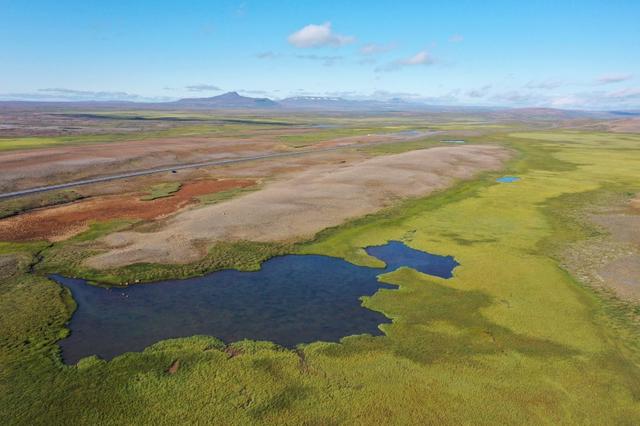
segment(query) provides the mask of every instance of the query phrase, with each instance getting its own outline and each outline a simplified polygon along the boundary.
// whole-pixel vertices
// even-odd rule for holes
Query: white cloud
[[[376,72],[385,71],[393,71],[398,70],[404,67],[410,66],[425,65],[432,65],[436,62],[431,55],[425,50],[422,50],[411,56],[406,58],[396,60],[381,67],[376,68]]]
[[[450,42],[455,43],[459,43],[463,41],[464,41],[464,36],[463,36],[460,34],[453,34],[449,39]]]
[[[17,100],[40,101],[120,101],[155,102],[172,100],[174,99],[162,96],[146,96],[120,91],[101,91],[81,90],[65,88],[43,88],[31,93],[0,93],[0,100]]]
[[[400,63],[404,65],[430,65],[434,63],[433,59],[427,51],[423,50],[408,58],[401,60]]]
[[[550,106],[556,108],[567,108],[574,107],[578,105],[584,104],[584,100],[575,95],[567,95],[565,96],[561,96],[550,100]]]
[[[328,46],[337,47],[355,42],[355,37],[337,34],[332,31],[331,24],[330,22],[326,22],[322,25],[310,24],[295,32],[288,37],[288,42],[294,46],[300,48],[311,48]]]
[[[565,84],[561,81],[557,80],[553,80],[535,81],[531,80],[524,86],[529,89],[544,89],[546,90],[555,89]]]
[[[482,98],[486,96],[489,92],[492,86],[490,85],[486,85],[479,88],[470,90],[466,93],[467,96],[473,98]]]
[[[417,93],[411,92],[394,91],[380,90],[375,90],[369,97],[373,99],[377,99],[388,100],[400,98],[401,99],[417,99],[421,97],[421,95]]]
[[[367,56],[357,61],[358,64],[361,65],[372,65],[377,63],[378,62],[376,58],[369,56]]]
[[[335,55],[318,55],[312,54],[310,55],[295,55],[296,58],[301,59],[318,61],[322,61],[324,66],[331,66],[340,61],[344,59],[343,56]]]
[[[396,48],[395,44],[391,43],[387,44],[368,43],[363,45],[359,50],[362,55],[373,55],[390,51]]]
[[[45,88],[36,90],[45,97],[51,97],[64,99],[81,100],[137,100],[141,98],[140,95],[117,91],[98,91],[80,90],[64,88]]]
[[[198,85],[194,85],[186,86],[185,88],[190,91],[195,92],[213,91],[217,91],[222,90],[218,87],[210,84],[196,84]]]
[[[507,91],[506,92],[498,93],[492,96],[491,100],[499,104],[506,104],[512,106],[539,106],[541,103],[541,99],[539,95],[529,92],[523,92],[515,90]]]
[[[630,87],[621,90],[609,91],[598,90],[574,93],[554,94],[549,94],[548,92],[528,91],[519,91],[515,90],[498,93],[483,98],[491,105],[516,107],[548,107],[564,109],[591,110],[636,110],[640,109],[640,87]]]
[[[606,74],[601,76],[596,79],[595,83],[600,85],[616,83],[625,81],[630,80],[634,76],[631,74]]]
[[[628,88],[616,91],[607,93],[607,97],[614,99],[624,99],[622,100],[631,99],[640,99],[640,88]]]
[[[274,59],[281,55],[278,54],[278,53],[271,51],[263,51],[265,52],[260,52],[255,55],[258,59]]]

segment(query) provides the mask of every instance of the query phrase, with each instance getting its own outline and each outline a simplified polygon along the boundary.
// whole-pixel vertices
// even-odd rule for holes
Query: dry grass
[[[469,179],[482,171],[498,169],[509,155],[508,151],[500,147],[467,145],[456,147],[441,147],[379,157],[351,164],[314,167],[285,180],[267,185],[264,189],[227,202],[182,213],[171,219],[162,230],[152,233],[123,232],[108,236],[103,241],[111,248],[108,252],[89,259],[88,265],[95,268],[111,268],[139,262],[182,263],[193,262],[204,255],[196,244],[203,242],[248,240],[265,242],[298,240],[311,237],[322,229],[340,224],[349,219],[374,212],[401,198],[421,196],[449,187],[460,179]]]

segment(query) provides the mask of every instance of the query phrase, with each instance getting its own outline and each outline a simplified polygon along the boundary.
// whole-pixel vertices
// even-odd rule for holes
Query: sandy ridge
[[[340,224],[349,219],[375,212],[400,198],[422,196],[452,186],[456,180],[471,178],[482,171],[498,170],[510,155],[509,150],[498,146],[486,145],[468,145],[464,146],[438,147],[373,158],[352,164],[316,166],[280,181],[268,185],[262,190],[222,203],[180,213],[168,220],[163,229],[153,233],[121,232],[112,234],[101,240],[109,250],[87,260],[88,266],[101,269],[143,262],[166,263],[186,263],[195,261],[205,254],[198,247],[204,242],[243,240],[258,241],[290,241],[311,237],[322,229]]]

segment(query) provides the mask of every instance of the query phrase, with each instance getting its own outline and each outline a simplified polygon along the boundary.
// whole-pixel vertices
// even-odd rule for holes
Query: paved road
[[[193,168],[224,165],[266,159],[284,157],[291,157],[309,154],[371,146],[393,143],[407,142],[407,140],[401,140],[399,141],[387,141],[364,144],[356,144],[344,145],[326,148],[280,153],[276,153],[216,160],[194,163],[181,164],[128,172],[106,176],[87,179],[52,185],[30,188],[12,192],[0,193],[0,199],[4,199],[31,194],[75,187],[89,184],[105,182],[134,177]]]

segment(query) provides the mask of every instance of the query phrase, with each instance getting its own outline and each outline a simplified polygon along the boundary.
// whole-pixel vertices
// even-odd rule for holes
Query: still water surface
[[[93,286],[84,281],[51,274],[52,279],[70,289],[78,306],[69,324],[71,335],[59,342],[65,363],[75,363],[82,358],[93,354],[107,360],[128,351],[139,351],[160,340],[201,334],[214,336],[228,343],[243,339],[268,340],[287,347],[315,341],[337,341],[344,336],[365,333],[380,335],[379,324],[391,322],[385,315],[362,307],[360,297],[374,294],[379,288],[396,288],[378,281],[378,275],[406,266],[427,274],[449,279],[458,263],[450,256],[438,256],[413,249],[396,240],[384,245],[366,248],[369,254],[382,260],[388,265],[384,269],[357,266],[338,258],[316,255],[290,255],[275,257],[263,263],[260,271],[244,272],[233,270],[218,271],[201,277],[133,285],[125,288]]]

